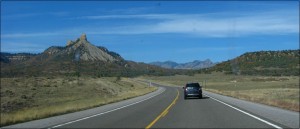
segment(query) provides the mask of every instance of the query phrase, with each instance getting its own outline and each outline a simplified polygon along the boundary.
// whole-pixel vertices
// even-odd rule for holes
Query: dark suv
[[[200,83],[188,83],[184,86],[186,87],[183,87],[184,91],[184,99],[187,99],[187,97],[195,97],[202,98],[202,89],[200,85],[198,84]]]

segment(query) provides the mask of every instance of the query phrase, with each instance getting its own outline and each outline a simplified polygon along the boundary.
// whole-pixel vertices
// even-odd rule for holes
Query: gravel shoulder
[[[293,128],[299,128],[299,112],[296,112],[279,108],[266,105],[252,102],[238,99],[226,96],[221,95],[206,91],[204,91],[204,95],[205,94],[212,97],[222,101],[233,106],[248,112],[256,115],[261,116],[268,119],[288,127]]]

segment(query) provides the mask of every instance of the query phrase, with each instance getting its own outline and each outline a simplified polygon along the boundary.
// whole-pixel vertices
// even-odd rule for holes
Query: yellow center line
[[[158,116],[147,126],[146,125],[146,129],[148,129],[152,127],[160,118],[165,116],[168,112],[170,108],[174,105],[175,105],[176,102],[179,96],[179,92],[177,88],[177,96],[176,97],[170,105]]]

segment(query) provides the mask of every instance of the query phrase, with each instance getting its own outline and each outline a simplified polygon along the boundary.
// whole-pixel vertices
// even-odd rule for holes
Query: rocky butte
[[[111,62],[117,60],[117,59],[112,56],[102,49],[99,48],[90,43],[87,39],[87,38],[86,34],[82,34],[76,41],[69,40],[67,43],[65,48],[59,47],[51,47],[47,49],[44,53],[48,54],[49,55],[68,55],[72,54],[79,53],[79,56],[80,60],[87,61],[100,61]]]

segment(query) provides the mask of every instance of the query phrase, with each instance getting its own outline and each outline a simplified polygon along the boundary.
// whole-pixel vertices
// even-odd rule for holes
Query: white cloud
[[[100,25],[96,26],[91,24],[90,27],[77,27],[70,29],[66,29],[51,33],[46,32],[36,33],[29,33],[5,34],[0,36],[3,38],[28,37],[36,36],[59,35],[64,35],[72,33],[72,34],[85,32],[89,34],[121,34],[125,35],[144,34],[153,34],[166,33],[170,34],[174,33],[194,35],[204,37],[233,37],[255,35],[277,35],[292,34],[299,33],[299,13],[294,11],[288,10],[278,10],[280,11],[259,12],[241,13],[243,12],[238,13],[236,12],[232,14],[227,12],[216,13],[198,14],[150,14],[128,15],[116,15],[94,16],[86,16],[78,17],[77,16],[78,20],[95,19],[103,20],[110,19],[140,19],[155,20],[150,24],[148,21],[147,23],[140,21],[135,24],[129,24],[120,26]]]
[[[101,12],[103,12],[107,14],[131,14],[146,13],[156,9],[156,7],[146,6],[141,6],[141,7],[125,8],[121,8],[109,10],[106,9],[106,10],[101,9]]]
[[[137,23],[136,25],[132,25],[115,27],[110,27],[106,29],[99,29],[100,31],[90,30],[97,34],[139,34],[172,33],[176,33],[189,34],[206,37],[232,37],[252,35],[280,35],[294,33],[299,33],[299,15],[296,11],[286,10],[276,10],[278,11],[260,12],[250,12],[246,13],[228,12],[215,13],[197,14],[152,14],[130,15],[107,15],[91,16],[79,17],[85,19],[99,19],[103,20],[108,19],[139,19],[158,20],[156,23],[150,24]]]
[[[161,20],[174,19],[191,18],[199,17],[204,16],[204,14],[173,14],[138,14],[132,15],[133,14],[129,15],[98,15],[84,16],[74,18],[76,19],[89,19],[93,20],[114,19],[163,19]]]
[[[30,37],[45,36],[47,36],[59,35],[62,33],[56,32],[41,32],[39,33],[19,33],[7,34],[3,34],[2,33],[1,38],[15,38]]]
[[[177,51],[181,53],[194,52],[200,52],[207,51],[205,52],[209,51],[207,52],[220,51],[230,51],[235,50],[244,49],[243,47],[233,46],[229,46],[225,47],[196,47],[184,48]]]
[[[148,19],[167,19],[165,18],[169,17],[173,15],[165,14],[143,14],[141,15],[104,15],[88,16],[79,17],[76,19],[131,19],[135,18]]]
[[[44,12],[28,13],[18,14],[8,15],[4,15],[3,14],[2,19],[10,19],[14,20],[19,19],[30,18],[34,18],[42,16],[46,16],[62,17],[66,16],[70,14],[69,12],[62,11],[60,12]]]
[[[2,41],[1,46],[1,51],[4,52],[35,52],[33,53],[44,51],[46,47],[45,45],[41,44],[37,44],[25,42],[5,42],[3,43]]]
[[[162,22],[156,25],[150,26],[148,28],[144,28],[144,30],[148,30],[153,33],[184,33],[193,34],[206,37],[231,37],[248,35],[252,35],[269,34],[273,35],[293,33],[299,33],[299,23],[296,19],[290,18],[274,17],[268,18],[254,17],[248,18],[250,17],[243,17],[241,18],[207,19],[201,18],[203,19],[192,19],[174,20],[170,21]]]

